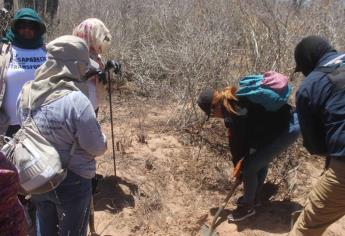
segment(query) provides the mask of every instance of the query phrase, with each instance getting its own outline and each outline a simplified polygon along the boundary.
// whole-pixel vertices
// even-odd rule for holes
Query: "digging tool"
[[[87,79],[95,75],[98,75],[99,77],[103,77],[104,73],[107,72],[108,78],[108,92],[109,98],[110,120],[111,126],[112,148],[112,153],[114,169],[114,174],[115,178],[117,176],[116,171],[116,161],[115,152],[113,124],[112,100],[111,88],[112,84],[111,83],[110,70],[113,69],[115,74],[117,74],[121,80],[122,73],[121,72],[121,65],[120,63],[115,61],[116,60],[108,60],[105,66],[104,72],[100,71],[102,70],[91,71],[85,75],[85,79]],[[96,232],[95,228],[94,213],[94,207],[93,194],[95,193],[92,193],[90,203],[90,204],[89,227],[91,236],[96,235],[94,236],[98,235]]]
[[[91,236],[97,235],[95,228],[94,213],[94,208],[93,195],[91,195],[90,206],[89,224],[89,227]]]
[[[222,204],[218,209],[213,219],[210,227],[209,228],[206,224],[202,226],[200,232],[202,236],[218,236],[220,235],[216,232],[215,231],[217,221],[220,214],[223,211],[227,204],[229,200],[235,191],[237,187],[241,184],[242,181],[240,177],[240,172],[243,161],[243,157],[236,165],[234,169],[233,175],[234,181],[232,185],[228,194]]]
[[[114,140],[113,121],[113,117],[112,102],[111,85],[110,70],[108,70],[108,90],[109,100],[110,118],[111,129],[112,145],[112,153],[114,169],[114,174],[115,178],[117,176],[116,171],[116,164],[115,147]]]
[[[112,96],[111,92],[112,86],[110,74],[110,70],[113,69],[115,74],[116,74],[120,77],[118,78],[121,79],[122,73],[121,68],[121,64],[118,62],[114,60],[108,60],[105,66],[105,71],[107,71],[108,75],[108,93],[109,99],[110,119],[111,128],[112,146],[112,153],[114,168],[114,176],[117,177],[116,170],[116,163],[115,150],[113,124],[113,120],[112,101]]]

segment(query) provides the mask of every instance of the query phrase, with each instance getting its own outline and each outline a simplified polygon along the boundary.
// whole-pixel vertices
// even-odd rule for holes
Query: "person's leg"
[[[255,195],[255,206],[257,206],[257,204],[261,204],[261,194],[265,180],[267,176],[268,172],[268,166],[266,166],[259,171],[257,175],[258,180],[257,189]]]
[[[44,236],[49,235],[54,236],[58,236],[58,216],[56,206],[56,202],[57,200],[54,195],[55,195],[52,190],[51,192],[45,194],[39,195],[33,195],[32,199],[34,204],[36,208],[36,230],[37,236]]]
[[[259,159],[253,160],[255,159],[248,159],[252,157],[249,157],[244,161],[243,166],[242,172],[243,180],[244,194],[241,199],[241,204],[250,204],[254,205],[254,202],[259,183],[259,173],[263,170],[267,168],[267,166],[264,167],[259,169],[259,164],[264,162],[266,156],[261,156],[261,158]]]
[[[61,205],[58,206],[59,224],[59,236],[86,236],[89,216],[91,195],[92,191],[91,183],[91,179],[86,179],[74,173],[69,171],[65,181],[57,188],[57,194],[60,201]]]
[[[329,168],[313,188],[310,194],[303,210],[293,227],[288,236],[318,236],[323,234],[327,227],[345,215],[345,160],[341,161],[333,160],[332,158]]]
[[[244,187],[244,191],[243,202],[249,203],[254,202],[255,196],[260,194],[260,191],[264,183],[267,173],[269,163],[277,156],[284,151],[298,138],[300,131],[297,116],[295,113],[290,122],[289,129],[284,132],[273,142],[265,147],[255,152],[249,156],[244,160],[242,172],[243,176]]]

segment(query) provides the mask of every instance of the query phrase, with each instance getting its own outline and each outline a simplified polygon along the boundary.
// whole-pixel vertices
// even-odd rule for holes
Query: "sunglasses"
[[[16,23],[15,28],[17,30],[27,29],[31,29],[35,31],[37,31],[39,27],[35,22],[27,21],[20,21]]]

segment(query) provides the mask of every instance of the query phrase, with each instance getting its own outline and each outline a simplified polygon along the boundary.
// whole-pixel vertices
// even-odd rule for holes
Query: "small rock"
[[[145,168],[148,170],[152,170],[153,169],[153,165],[152,160],[148,159],[145,161]]]

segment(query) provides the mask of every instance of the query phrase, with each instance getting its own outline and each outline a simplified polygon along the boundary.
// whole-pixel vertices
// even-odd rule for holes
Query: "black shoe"
[[[238,222],[243,220],[247,218],[256,214],[255,209],[253,206],[248,205],[246,206],[238,206],[232,213],[227,216],[229,222]]]

